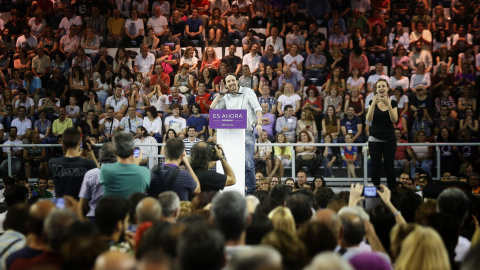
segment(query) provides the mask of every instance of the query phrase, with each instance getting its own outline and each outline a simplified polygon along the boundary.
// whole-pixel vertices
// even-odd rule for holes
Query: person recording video
[[[223,190],[225,186],[230,186],[236,184],[236,179],[233,171],[231,167],[228,163],[220,145],[210,144],[201,141],[200,143],[194,144],[191,150],[191,156],[190,163],[192,168],[199,180],[202,192],[209,191],[216,191]],[[224,174],[218,173],[210,169],[215,166],[216,160],[220,160],[223,168]]]

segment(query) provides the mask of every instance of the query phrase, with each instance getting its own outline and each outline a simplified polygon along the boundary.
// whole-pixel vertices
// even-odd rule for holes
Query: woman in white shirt
[[[289,54],[285,55],[284,60],[284,67],[288,66],[293,70],[303,72],[303,62],[304,58],[298,53],[298,45],[296,44],[292,44],[290,48],[290,50]]]
[[[150,136],[154,137],[157,141],[159,143],[161,142],[162,124],[161,117],[159,117],[157,111],[155,107],[152,106],[145,109],[146,113],[146,117],[144,117],[143,121],[143,125],[147,131],[149,135]]]
[[[196,78],[196,70],[198,63],[198,59],[194,54],[195,48],[191,46],[190,46],[186,48],[184,54],[181,58],[180,61],[180,66],[181,66],[185,63],[189,65],[189,72],[190,74],[195,76]]]
[[[358,93],[364,94],[364,90],[365,80],[363,76],[361,74],[360,68],[356,67],[355,66],[352,70],[352,76],[350,76],[347,80],[346,85],[347,83],[347,90],[349,95],[352,89],[356,89],[360,92]]]
[[[35,17],[31,18],[28,22],[29,27],[30,25],[31,30],[31,34],[37,38],[37,40],[41,40],[39,39],[43,37],[43,30],[47,25],[43,12],[39,7],[34,13]]]
[[[284,94],[283,94],[278,98],[277,105],[277,111],[279,112],[279,116],[282,116],[284,113],[284,106],[287,105],[292,105],[295,112],[296,113],[300,110],[301,106],[301,97],[297,94],[294,92],[294,88],[292,84],[288,83],[287,83],[284,88]]]
[[[407,76],[403,76],[403,72],[404,70],[402,66],[400,65],[396,65],[394,71],[394,76],[391,76],[390,78],[390,82],[391,90],[393,91],[397,86],[401,86],[404,91],[408,91],[409,85],[409,79]]]
[[[117,74],[120,73],[120,68],[123,66],[125,66],[131,70],[132,68],[132,61],[129,54],[127,52],[125,48],[121,47],[117,49],[117,51],[114,58],[113,65],[113,73]]]
[[[279,32],[278,28],[277,27],[273,27],[271,30],[271,36],[266,39],[265,52],[270,44],[271,45],[274,47],[274,54],[283,54],[284,50],[283,39],[278,36]]]

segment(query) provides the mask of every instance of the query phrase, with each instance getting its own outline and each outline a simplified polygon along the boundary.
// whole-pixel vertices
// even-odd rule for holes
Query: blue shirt
[[[281,63],[281,60],[279,56],[274,54],[272,59],[273,60],[269,61],[267,56],[266,54],[262,56],[260,60],[260,63],[263,63],[265,66],[270,65],[274,67],[276,70],[278,62],[279,63]]]
[[[199,28],[202,24],[203,27],[203,20],[201,18],[197,18],[197,20],[193,21],[192,18],[190,18],[186,20],[185,25],[188,25],[189,27],[189,31],[192,32],[199,32]]]
[[[197,132],[200,132],[204,129],[202,128],[208,126],[208,121],[205,117],[201,116],[200,117],[196,117],[192,115],[187,120],[187,126],[195,126],[195,128]]]
[[[37,89],[41,89],[42,88],[42,84],[40,78],[39,78],[35,76],[34,75],[33,80],[29,85],[28,89],[26,89],[27,84],[27,80],[24,80],[23,85],[23,86],[28,92],[28,94],[33,94]],[[43,92],[41,91],[39,91],[39,95],[42,97],[44,97]]]
[[[357,125],[362,123],[361,118],[355,115],[354,116],[352,119],[347,118],[349,117],[344,117],[341,121],[341,126],[345,126],[346,132],[354,135],[358,132]]]

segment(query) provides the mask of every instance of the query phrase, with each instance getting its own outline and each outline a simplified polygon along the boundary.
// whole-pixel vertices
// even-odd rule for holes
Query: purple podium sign
[[[235,109],[225,109],[221,110],[209,110],[209,128],[214,129],[247,129],[247,111],[240,109],[241,110]]]

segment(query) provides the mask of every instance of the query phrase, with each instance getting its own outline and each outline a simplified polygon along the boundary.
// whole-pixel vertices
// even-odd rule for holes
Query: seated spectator
[[[325,96],[324,107],[328,107],[331,105],[335,108],[335,112],[337,115],[337,117],[339,117],[343,110],[342,109],[343,106],[342,101],[343,99],[341,95],[340,97],[339,91],[338,91],[336,86],[334,86],[328,90],[324,91]]]
[[[424,65],[425,71],[423,72],[429,73],[433,67],[433,60],[431,54],[429,50],[423,48],[422,45],[423,44],[421,41],[417,41],[413,44],[415,44],[414,50],[410,53],[409,58],[409,67],[412,73],[417,73],[419,67],[422,63]]]
[[[453,115],[454,113],[456,118],[456,111],[457,107],[454,99],[450,94],[450,88],[444,85],[441,89],[440,94],[441,95],[436,98],[435,99],[435,117],[438,117],[440,114],[442,105],[443,106],[447,106],[447,111],[452,111],[453,109]]]
[[[187,64],[189,65],[189,74],[190,74],[196,77],[196,70],[198,63],[198,59],[195,55],[195,48],[190,46],[186,48],[185,49],[184,53],[180,60],[180,65]]]
[[[427,89],[427,94],[430,89],[431,85],[430,73],[427,73],[425,69],[425,64],[422,62],[420,62],[417,69],[415,74],[412,75],[410,82],[410,88],[411,92],[415,93],[420,85]]]
[[[294,111],[294,114],[296,114],[300,111],[301,107],[301,97],[297,94],[294,91],[294,87],[292,84],[288,83],[285,86],[284,90],[284,94],[280,95],[280,96],[277,101],[277,109],[279,116],[282,116],[285,112],[285,108],[287,105],[291,105]]]
[[[461,119],[459,123],[459,129],[462,130],[469,130],[472,135],[472,136],[476,137],[478,133],[479,129],[479,122],[476,118],[475,120],[473,110],[472,108],[467,108],[465,111],[465,119]]]
[[[274,67],[270,65],[267,65],[265,69],[265,73],[260,78],[259,89],[263,90],[265,86],[268,86],[269,91],[270,91],[269,95],[274,96],[278,96],[282,94],[278,90],[278,79],[277,81],[278,75],[279,74],[274,72]]]
[[[51,64],[50,57],[46,55],[42,45],[38,45],[36,49],[36,51],[37,55],[33,58],[32,63],[32,71],[34,75],[40,78],[42,82],[42,85],[46,86],[49,78],[50,78],[51,74],[50,73],[50,68]]]
[[[299,72],[292,71],[289,67],[284,67],[283,70],[283,74],[280,76],[278,78],[279,91],[276,93],[283,93],[287,84],[292,84],[294,88],[295,93],[299,95],[303,95],[303,89],[305,84],[305,80],[301,73]]]
[[[423,131],[424,132],[426,137],[429,138],[432,134],[433,136],[433,121],[429,115],[427,108],[422,105],[420,105],[413,118],[414,120],[412,124],[411,138],[414,138],[416,133],[419,131]]]
[[[51,70],[58,69],[59,69],[61,74],[67,79],[69,78],[67,78],[70,74],[70,65],[68,60],[67,60],[65,54],[60,51],[55,51],[57,52],[53,52],[51,63]]]
[[[83,136],[88,137],[94,135],[98,136],[99,134],[99,123],[95,116],[95,111],[93,110],[89,110],[86,115],[86,119],[81,120],[78,125],[77,128],[82,135],[83,133]]]
[[[255,36],[256,32],[252,29],[248,29],[246,32],[246,36],[242,39],[242,45],[244,54],[247,54],[251,52],[251,49],[254,44],[261,46],[260,38],[257,36]]]
[[[107,29],[108,29],[106,38],[105,43],[107,47],[113,47],[117,48],[121,45],[120,44],[122,41],[124,33],[125,19],[121,17],[120,16],[120,11],[117,7],[113,11],[113,16],[108,19],[107,24]]]
[[[158,114],[155,108],[153,107],[147,107],[146,110],[146,115],[143,120],[143,126],[147,131],[149,136],[150,136],[154,137],[157,141],[158,143],[162,142],[162,119]]]
[[[113,68],[113,62],[114,60],[112,56],[108,55],[108,50],[104,47],[102,47],[96,57],[93,58],[93,65],[94,73],[92,77],[92,81],[96,81],[96,79],[101,77],[106,71],[111,71]]]
[[[269,112],[273,114],[276,114],[277,110],[277,99],[274,97],[270,95],[271,91],[269,86],[267,85],[263,85],[263,88],[261,88],[262,92],[261,90],[262,95],[258,98],[260,104],[265,103],[267,104],[267,112]]]
[[[365,80],[363,76],[362,77],[361,69],[357,67],[356,67],[352,69],[352,76],[350,76],[347,80],[346,85],[346,89],[347,93],[345,94],[351,95],[352,90],[357,90],[359,94],[365,95],[365,87],[364,89],[365,84]]]
[[[214,88],[217,93],[220,91],[220,83],[225,79],[227,74],[228,74],[228,68],[226,64],[224,63],[220,63],[220,64],[217,71],[217,75],[214,80],[213,85],[214,83]]]
[[[83,104],[87,99],[86,95],[84,94],[88,91],[89,87],[89,81],[88,76],[84,73],[82,69],[79,65],[76,65],[72,67],[72,76],[70,76],[69,81],[69,91],[71,95],[75,95],[80,103],[81,104]]]
[[[122,118],[117,129],[122,130],[127,132],[136,133],[138,127],[144,125],[144,123],[141,117],[137,116],[135,108],[136,107],[130,106],[127,109],[128,115]]]
[[[339,148],[337,147],[324,146],[324,147],[320,149],[320,153],[318,157],[319,162],[324,168],[323,177],[333,177],[333,172],[332,168],[333,164],[337,159],[337,157],[339,153]],[[322,142],[327,143],[331,143],[333,142],[332,137],[332,135],[327,133],[323,135],[323,137]]]
[[[284,167],[290,167],[291,165],[292,160],[291,147],[287,146],[274,146],[274,154],[275,164],[271,172],[271,175],[275,175],[278,170],[280,177],[283,177],[284,171]],[[287,143],[287,139],[285,135],[281,132],[277,134],[275,142],[278,143]]]
[[[355,113],[355,109],[352,105],[347,108],[347,112],[345,116],[341,121],[341,130],[344,137],[346,138],[346,135],[349,134],[351,135],[351,141],[356,142],[354,143],[359,143],[363,142],[363,138],[362,134],[363,128],[362,120]]]
[[[32,71],[31,60],[28,56],[26,49],[22,48],[21,47],[18,51],[17,56],[18,58],[14,60],[14,61],[13,65],[15,69],[19,70],[22,74],[26,72],[27,71]]]
[[[473,35],[466,31],[465,27],[462,25],[458,27],[458,31],[457,33],[453,35],[452,46],[452,51],[457,54],[465,52],[469,47],[473,46]]]
[[[227,37],[227,41],[231,46],[234,42],[234,40],[239,40],[241,41],[245,36],[245,32],[247,24],[248,21],[246,17],[240,14],[239,7],[237,4],[232,4],[231,7],[231,13],[232,15],[227,18],[227,24],[228,32]]]
[[[52,123],[50,120],[46,119],[46,115],[47,115],[45,111],[41,111],[37,114],[39,115],[39,119],[35,121],[34,126],[34,131],[39,134],[40,138],[41,138],[42,142],[46,142],[47,138],[49,138],[51,134],[52,128]]]
[[[102,107],[100,102],[98,99],[96,92],[92,90],[89,90],[88,95],[88,100],[83,103],[83,109],[81,114],[83,115],[87,115],[90,110],[94,110],[94,115],[97,119],[103,111],[103,107]]]
[[[32,120],[26,117],[26,108],[23,106],[19,106],[17,110],[17,115],[18,117],[14,119],[11,123],[12,128],[14,126],[17,128],[16,133],[17,138],[21,140],[25,143],[29,143],[30,131],[32,130],[32,126],[33,122]]]
[[[203,55],[202,63],[201,65],[200,72],[202,72],[204,68],[208,68],[213,70],[217,70],[220,64],[220,59],[218,59],[215,51],[213,47],[207,47]]]
[[[130,18],[125,21],[124,28],[124,35],[121,44],[122,47],[130,48],[131,47],[138,47],[142,43],[144,36],[144,24],[143,20],[139,18],[139,13],[136,9],[132,9],[130,13]]]
[[[368,45],[367,49],[369,53],[369,64],[375,64],[378,62],[386,63],[387,59],[387,39],[388,39],[386,35],[383,31],[381,24],[377,24],[373,27],[372,34],[368,40]]]
[[[387,75],[383,73],[383,69],[384,67],[382,63],[377,63],[375,66],[375,74],[373,74],[368,77],[367,84],[367,91],[364,95],[368,96],[368,94],[373,93],[373,86],[380,78],[385,79],[390,85],[390,79]],[[368,103],[366,101],[365,103],[366,107]]]
[[[414,176],[417,168],[420,168],[430,176],[431,176],[431,168],[433,164],[433,148],[428,146],[411,146],[411,151],[409,151],[409,155],[411,159],[411,176]],[[415,135],[413,141],[417,143],[427,143],[427,137],[425,131],[418,131]]]
[[[297,121],[296,133],[298,137],[301,131],[307,131],[315,143],[317,140],[318,131],[315,120],[313,116],[312,111],[308,109],[302,109],[301,114],[301,119]],[[299,140],[299,138],[296,139]]]
[[[284,106],[283,111],[283,117],[280,117],[280,113],[279,116],[276,122],[276,132],[278,133],[282,132],[286,137],[288,142],[293,143],[295,140],[295,136],[297,121],[297,119],[294,115],[294,111],[293,106],[288,104]]]
[[[273,113],[269,112],[269,107],[268,103],[263,102],[259,101],[260,104],[262,109],[262,128],[267,132],[268,136],[268,140],[272,142],[274,138],[274,133],[273,129],[276,117]]]
[[[28,58],[31,59],[36,55],[36,53],[35,49],[38,44],[37,38],[31,34],[31,28],[27,25],[28,26],[24,26],[22,31],[23,35],[18,36],[16,43],[16,48],[17,54],[20,50],[21,49],[25,49],[27,53]],[[15,59],[17,55],[14,55],[14,59]]]
[[[292,70],[296,71],[303,72],[303,62],[304,58],[299,54],[299,50],[298,45],[294,43],[290,46],[289,53],[283,58],[285,66],[289,66]]]
[[[406,116],[408,112],[409,108],[409,99],[407,95],[405,95],[402,86],[396,86],[394,90],[393,89],[394,94],[390,97],[390,99],[397,101],[398,115],[401,116]]]
[[[316,155],[316,146],[295,146],[296,155],[295,160],[296,169],[296,173],[304,167],[304,166],[308,166],[308,173],[312,176],[316,175],[316,172],[318,167]],[[312,138],[307,131],[301,131],[299,135],[300,140],[297,142],[303,144],[310,143],[314,143]]]
[[[432,79],[432,96],[441,96],[441,90],[444,86],[445,87],[449,88],[454,86],[455,81],[454,80],[454,75],[453,73],[449,73],[448,68],[448,64],[444,62],[440,62],[438,65],[437,71],[434,75]]]
[[[17,69],[13,69],[12,72],[12,77],[7,83],[7,87],[11,92],[9,93],[14,95],[14,96],[18,95],[18,90],[22,88],[23,88],[23,81],[20,77],[20,71]]]
[[[90,79],[92,78],[93,74],[93,70],[92,61],[90,57],[86,56],[85,51],[83,48],[79,48],[77,52],[77,56],[73,58],[72,63],[72,67],[77,65],[80,66],[84,74]]]
[[[149,18],[147,22],[147,29],[153,28],[156,36],[158,38],[161,40],[168,26],[168,22],[166,18],[162,14],[160,6],[156,6],[152,8],[152,17]]]
[[[273,53],[275,54],[282,55],[284,52],[283,39],[277,35],[279,35],[279,30],[277,27],[273,27],[271,30],[271,36],[270,36],[266,39],[265,46],[265,50],[266,52],[269,46],[273,46]]]
[[[397,43],[394,48],[393,54],[394,54],[391,60],[392,62],[392,68],[395,69],[399,66],[402,68],[402,74],[409,74],[409,56],[405,54],[406,50],[405,48],[409,48]]]
[[[437,31],[437,32],[433,42],[433,54],[437,55],[441,53],[442,47],[444,47],[447,54],[451,51],[451,41],[447,31],[443,29],[441,29]],[[437,63],[438,65],[438,60]]]
[[[432,35],[431,33],[425,25],[423,21],[419,21],[415,23],[415,27],[412,27],[412,29],[415,28],[411,33],[409,39],[410,37],[410,46],[412,51],[414,46],[415,46],[417,50],[418,45],[418,41],[422,43],[421,49],[424,50],[430,51],[430,48],[432,40]]]
[[[354,108],[354,114],[362,119],[365,117],[364,112],[364,107],[365,107],[363,99],[361,98],[359,90],[357,88],[353,88],[355,89],[352,89],[350,98],[345,100],[344,113],[346,114],[348,110],[349,106]]]
[[[460,165],[458,157],[458,147],[447,144],[455,141],[454,137],[454,133],[450,131],[449,127],[443,125],[436,134],[437,134],[435,142],[441,142],[446,143],[444,146],[440,147],[440,163],[442,173],[448,172],[452,172],[454,173],[458,172]]]
[[[253,90],[257,93],[259,93],[258,90],[258,80],[256,76],[250,72],[250,69],[248,65],[244,65],[242,69],[243,73],[243,75],[238,79],[239,86],[249,88]]]
[[[172,15],[170,19],[169,24],[172,28],[172,35],[178,38],[183,46],[185,41],[185,34],[184,36],[185,28],[185,23],[183,19],[182,21],[182,15],[180,10],[175,10],[175,8],[172,12]],[[186,5],[187,9],[188,11],[188,5]],[[174,1],[174,4],[178,2]]]
[[[298,46],[298,50],[300,51],[304,51],[305,49],[305,44],[306,42],[305,37],[301,32],[300,27],[298,23],[294,23],[291,28],[291,33],[287,34],[285,38],[286,46],[286,50],[289,51],[292,44],[297,44]],[[348,40],[346,40],[346,45],[349,45],[348,44]],[[346,46],[345,45],[345,48],[346,50]]]
[[[163,51],[160,56],[160,57],[155,60],[155,64],[160,64],[163,68],[163,73],[167,74],[170,78],[170,85],[174,81],[174,77],[178,70],[178,65],[179,61],[178,57],[174,54],[172,54],[172,50],[171,50],[170,46],[163,46]],[[151,75],[147,74],[147,77]]]
[[[129,54],[124,47],[119,47],[116,52],[113,61],[113,73],[118,74],[121,72],[121,68],[125,66],[129,71],[131,74],[132,66],[132,59],[131,59]]]
[[[180,116],[180,114],[182,110],[182,106],[178,103],[174,103],[171,107],[171,112],[173,113],[169,116],[165,118],[164,122],[165,130],[173,129],[176,133],[178,138],[182,140],[185,139],[186,135],[186,119]]]
[[[274,49],[271,45],[267,47],[265,55],[261,56],[260,61],[260,76],[261,78],[265,74],[266,70],[265,70],[267,66],[271,66],[277,75],[281,75],[282,69],[282,61],[280,57],[280,55],[274,54]]]
[[[13,114],[18,116],[19,112],[19,108],[23,106],[24,107],[26,108],[26,118],[33,119],[35,118],[33,116],[35,112],[34,106],[34,102],[32,98],[28,97],[27,92],[25,89],[19,89],[18,99],[15,100],[13,108]],[[7,121],[8,123],[8,118]]]
[[[191,106],[192,115],[187,119],[186,125],[190,127],[191,126],[195,127],[195,132],[197,133],[196,137],[197,137],[202,141],[206,141],[206,138],[208,126],[208,119],[207,121],[208,114],[201,114],[201,106],[200,104],[195,102]]]
[[[173,35],[173,27],[169,26],[165,30],[163,37],[160,42],[160,47],[163,52],[163,46],[168,46],[171,48],[171,52],[173,55],[174,53],[177,58],[179,58],[181,45],[180,44],[180,40],[177,36]]]
[[[67,114],[67,115],[71,120],[72,118],[73,125],[76,126],[78,118],[80,115],[80,108],[77,104],[77,99],[75,95],[71,95],[69,98],[69,103],[70,104],[65,107]],[[47,100],[43,103],[45,106],[44,110],[46,110],[49,114],[53,113],[52,108],[54,112],[56,108],[57,111],[60,106],[60,100],[55,98],[55,92],[52,92],[48,99],[42,99],[41,101],[42,103],[42,100]],[[52,117],[47,114],[47,117]]]
[[[416,93],[409,98],[410,104],[409,102],[410,110],[410,114],[413,115],[419,110],[422,105],[423,107],[424,108],[432,108],[433,104],[433,103],[432,99],[428,96],[425,87],[422,85],[418,85]]]
[[[332,105],[328,105],[330,106],[326,106],[326,114],[325,118],[322,119],[322,133],[325,134],[330,134],[331,136],[332,142],[336,143],[338,138],[340,135],[340,121],[335,112],[335,107]]]
[[[46,98],[42,98],[39,102],[38,105],[38,111],[42,111],[46,112],[47,116],[48,119],[52,122],[56,119],[60,105],[60,101],[56,96],[55,92],[52,90],[48,90]],[[79,110],[73,109],[75,110],[69,111],[72,113],[78,114]],[[72,95],[70,95],[70,100],[76,96]],[[38,112],[34,115],[38,118]]]
[[[19,172],[22,166],[23,148],[18,146],[13,147],[6,147],[2,148],[3,151],[2,156],[4,157],[4,161],[0,165],[0,169],[4,176],[8,174],[8,164],[7,153],[10,152],[11,156],[11,171],[12,175],[17,175]],[[12,125],[9,131],[9,139],[2,144],[5,145],[19,145],[23,144],[21,139],[17,138],[17,127]]]
[[[474,92],[473,88],[469,85],[465,85],[461,88],[460,93],[460,97],[458,98],[458,102],[457,106],[458,110],[458,117],[460,118],[464,118],[465,116],[466,109],[469,107],[473,109],[473,111],[476,111],[476,104],[477,106],[476,100],[474,97]]]
[[[140,72],[143,76],[145,79],[145,84],[147,84],[148,85],[152,75],[155,63],[155,56],[151,53],[148,52],[148,48],[147,44],[143,44],[141,45],[140,46],[140,51],[141,53],[137,55],[135,59],[134,72],[136,73]]]
[[[101,119],[99,122],[99,131],[102,136],[100,138],[100,142],[111,142],[115,134],[115,132],[119,125],[119,120],[115,117],[114,116],[114,107],[110,106],[106,108],[106,114],[105,118]]]
[[[471,71],[470,69],[470,65],[467,63],[463,63],[462,66],[461,70],[456,74],[455,79],[454,85],[457,89],[462,87],[466,85],[475,86],[475,82],[474,75]]]
[[[65,55],[66,59],[70,61],[75,57],[77,52],[80,47],[80,39],[77,35],[77,30],[78,30],[76,25],[72,25],[69,27],[70,31],[60,39],[59,47],[59,51]],[[78,27],[81,28],[81,26]]]
[[[99,35],[96,35],[92,26],[87,26],[85,32],[82,37],[81,42],[81,48],[84,49],[85,53],[88,57],[94,57],[98,54],[100,46],[100,40],[98,36]]]
[[[47,160],[46,148],[34,146],[35,147],[25,147],[23,150],[23,157],[25,169],[25,175],[28,179],[32,177],[32,168],[38,168],[38,176],[46,175],[48,165],[46,160]],[[41,142],[40,134],[36,132],[30,132],[30,140],[32,144],[40,144]]]
[[[465,51],[465,52],[458,54],[458,62],[459,72],[461,72],[465,73],[465,71],[463,71],[463,67],[462,67],[464,63],[468,64],[470,66],[474,66],[475,64],[475,55],[473,46],[468,46]]]
[[[203,47],[204,45],[204,38],[202,32],[204,27],[204,23],[203,19],[199,17],[199,9],[195,7],[191,9],[191,13],[192,17],[188,18],[186,22],[185,23],[185,41],[189,46],[193,44],[195,46],[199,46]],[[197,43],[193,42],[193,40],[197,40]]]

